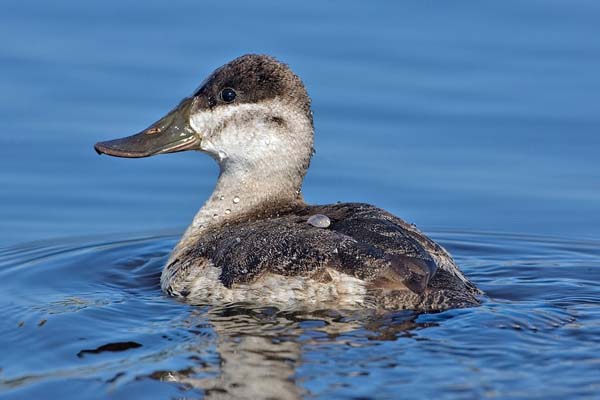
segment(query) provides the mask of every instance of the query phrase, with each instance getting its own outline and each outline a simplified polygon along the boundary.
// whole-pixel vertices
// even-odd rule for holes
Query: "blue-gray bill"
[[[182,151],[196,149],[198,148],[201,140],[189,124],[190,114],[196,106],[194,98],[186,98],[174,109],[165,116],[146,129],[134,135],[122,138],[96,143],[94,147],[98,154],[106,154],[111,156],[129,158],[136,158],[147,157],[158,154],[172,153]]]

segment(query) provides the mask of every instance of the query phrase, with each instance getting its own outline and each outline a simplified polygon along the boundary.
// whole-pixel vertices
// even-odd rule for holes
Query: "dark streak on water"
[[[98,354],[104,352],[119,352],[137,348],[141,347],[142,345],[136,342],[123,342],[109,343],[98,347],[94,349],[84,349],[77,353],[77,357],[82,358],[86,354]]]
[[[3,0],[0,9],[0,388],[0,398],[167,398],[172,397],[245,398],[324,398],[597,398],[600,391],[600,156],[600,4],[596,1],[381,2],[341,1],[286,3],[273,0],[212,2],[108,0],[94,3],[71,0]],[[302,76],[314,101],[317,152],[303,190],[309,202],[363,201],[379,205],[424,228],[450,249],[466,273],[488,294],[482,307],[423,315],[407,312],[380,315],[327,311],[307,314],[238,304],[219,307],[186,305],[164,296],[159,289],[160,270],[183,227],[210,192],[218,171],[211,159],[192,153],[132,161],[98,157],[92,149],[93,142],[141,130],[191,92],[208,72],[230,59],[247,52],[270,53],[289,63]]]

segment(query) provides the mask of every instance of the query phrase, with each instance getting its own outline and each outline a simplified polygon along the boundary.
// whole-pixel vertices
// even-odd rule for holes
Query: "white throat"
[[[313,152],[313,128],[310,119],[304,114],[275,100],[258,103],[233,105],[220,107],[210,111],[203,111],[192,116],[191,125],[202,138],[201,150],[212,156],[220,165],[220,174],[212,194],[198,212],[171,255],[169,263],[183,250],[194,243],[210,227],[222,224],[234,218],[275,205],[282,205],[303,202],[300,192],[303,179]]]

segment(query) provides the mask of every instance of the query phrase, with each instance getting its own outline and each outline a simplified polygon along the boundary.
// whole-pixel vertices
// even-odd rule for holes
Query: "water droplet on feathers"
[[[331,224],[330,218],[325,215],[321,214],[315,214],[308,218],[307,223],[315,227],[322,228],[328,228]]]

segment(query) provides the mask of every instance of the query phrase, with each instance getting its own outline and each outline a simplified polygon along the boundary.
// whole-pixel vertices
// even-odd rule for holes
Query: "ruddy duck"
[[[205,152],[214,158],[220,166],[220,174],[214,190],[174,249],[162,273],[161,286],[166,293],[195,302],[251,302],[289,307],[320,307],[435,310],[476,305],[480,292],[460,271],[448,253],[412,225],[375,206],[359,203],[342,203],[318,206],[306,204],[301,194],[301,186],[313,152],[313,122],[309,96],[301,80],[287,66],[266,55],[244,55],[217,69],[196,91],[160,120],[136,135],[95,144],[96,152],[119,157],[142,157],[188,150]]]

